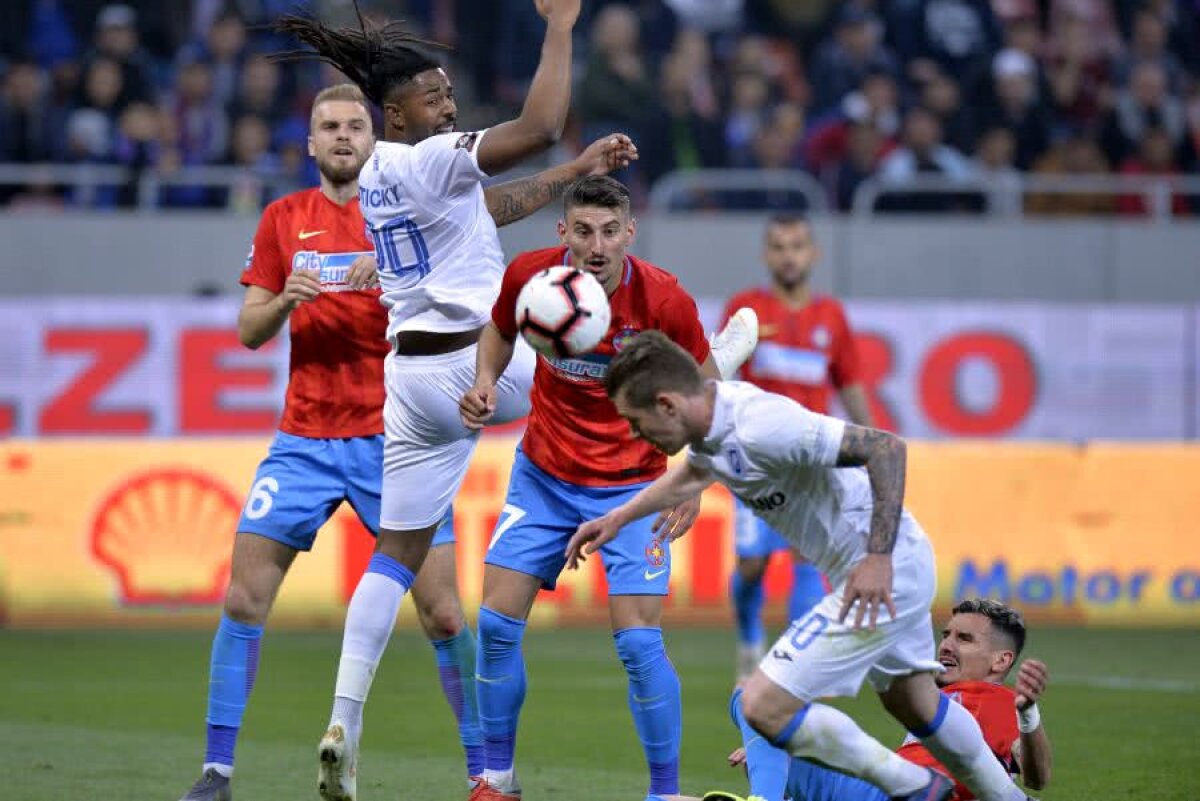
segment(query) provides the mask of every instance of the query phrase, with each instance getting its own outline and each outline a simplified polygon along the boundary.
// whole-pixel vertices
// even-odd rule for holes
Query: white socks
[[[971,789],[981,801],[1024,801],[1027,797],[1024,791],[1017,787],[1003,766],[989,748],[975,719],[958,703],[945,699],[945,715],[932,735],[920,739],[922,743],[954,776]]]
[[[347,740],[356,745],[361,731],[363,708],[377,667],[391,635],[400,604],[406,591],[397,581],[380,573],[368,572],[362,576],[349,604],[345,625],[343,643],[336,684],[331,723],[341,723],[346,729]]]
[[[815,760],[842,772],[862,778],[881,788],[889,795],[903,795],[914,792],[928,784],[930,777],[927,770],[904,759],[862,731],[852,719],[835,708],[815,703],[810,705],[803,720],[785,745],[790,755]]]

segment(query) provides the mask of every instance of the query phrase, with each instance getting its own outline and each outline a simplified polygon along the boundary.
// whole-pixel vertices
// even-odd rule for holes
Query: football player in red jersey
[[[630,213],[628,189],[609,177],[593,177],[577,181],[566,193],[564,216],[558,227],[562,245],[519,255],[506,269],[499,296],[480,340],[475,382],[459,404],[464,423],[475,429],[485,424],[496,405],[496,383],[512,356],[518,334],[515,306],[519,291],[532,276],[551,265],[572,265],[595,276],[608,294],[613,319],[606,337],[592,353],[570,358],[539,358],[535,371],[528,427],[516,454],[505,503],[485,560],[483,600],[479,619],[478,696],[485,747],[485,780],[472,799],[506,799],[520,797],[513,756],[518,718],[524,697],[525,673],[520,641],[538,590],[553,587],[564,565],[564,547],[579,523],[620,504],[665,471],[666,457],[632,434],[607,397],[603,381],[610,359],[642,330],[659,329],[694,356],[711,379],[720,377],[692,300],[672,274],[627,253],[637,227]],[[619,547],[603,550],[615,647],[629,677],[628,700],[648,764],[651,794],[678,792],[678,764],[681,729],[679,681],[665,651],[661,629],[662,598],[667,594],[671,567],[669,550],[655,539],[655,530],[690,527],[698,508],[698,497],[652,527],[650,519],[633,525]],[[746,346],[733,367],[750,355]]]
[[[872,428],[874,424],[860,376],[859,355],[842,305],[832,297],[812,294],[810,276],[821,254],[810,222],[799,216],[775,216],[767,222],[763,257],[770,276],[770,286],[745,290],[729,300],[723,317],[732,320],[740,308],[752,308],[758,319],[758,346],[752,359],[743,366],[739,377],[770,392],[793,399],[813,411],[826,415],[829,411],[831,388],[838,390],[839,400],[853,423]],[[740,682],[752,673],[765,652],[766,636],[762,621],[764,599],[763,578],[771,554],[789,548],[787,541],[738,502],[734,520],[736,567],[730,579],[738,640],[737,677]],[[793,582],[788,608],[790,621],[804,616],[825,594],[825,580],[815,568],[793,550]]]
[[[346,500],[372,534],[379,532],[380,508],[387,314],[375,285],[376,264],[359,207],[358,174],[375,144],[366,100],[358,86],[343,84],[323,90],[313,102],[308,147],[320,170],[320,187],[289,194],[266,207],[241,279],[247,289],[237,325],[245,346],[259,348],[288,324],[291,350],[287,394],[278,433],[256,475],[234,539],[230,584],[212,649],[205,760],[201,776],[184,797],[188,801],[229,801],[237,734],[256,673],[262,630],[277,592],[298,551],[310,550],[318,530]],[[475,640],[465,621],[457,591],[452,515],[445,516],[413,590],[419,619],[434,647],[444,690],[458,721],[470,777],[482,769],[482,746],[474,697]],[[638,154],[628,138],[617,134],[594,143],[574,162],[486,190],[487,208],[499,226],[519,220],[557,197],[573,178],[622,166]]]
[[[938,659],[946,670],[936,678],[942,693],[963,706],[976,719],[992,752],[1012,773],[1020,775],[1026,788],[1039,791],[1049,784],[1052,768],[1052,749],[1037,706],[1049,680],[1045,663],[1030,658],[1021,662],[1013,687],[1004,684],[1023,648],[1027,630],[1020,614],[1006,605],[989,599],[971,598],[956,605],[939,644]],[[778,752],[760,760],[764,743],[751,744],[751,758],[747,764],[745,748],[740,748],[730,755],[731,765],[746,764],[751,778],[750,798],[775,801],[888,801],[875,785]],[[910,736],[897,752],[911,762],[948,773],[926,748]],[[960,782],[951,797],[953,801],[968,801],[976,797]],[[705,801],[740,801],[737,795],[712,792]],[[784,787],[782,772],[787,770],[787,777],[782,796],[776,788]],[[667,801],[701,801],[683,796]]]

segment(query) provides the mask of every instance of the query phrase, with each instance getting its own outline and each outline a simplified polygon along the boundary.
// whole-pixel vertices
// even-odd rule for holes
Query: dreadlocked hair
[[[316,60],[332,65],[359,87],[367,98],[378,106],[382,106],[385,96],[395,86],[410,80],[417,74],[440,66],[436,61],[415,49],[413,45],[449,49],[445,45],[420,38],[405,30],[401,21],[390,21],[381,26],[370,23],[364,18],[355,0],[354,6],[359,22],[359,29],[330,27],[311,16],[288,14],[276,21],[272,27],[275,31],[292,36],[312,48],[286,51],[275,54],[270,58],[277,61],[295,61]]]

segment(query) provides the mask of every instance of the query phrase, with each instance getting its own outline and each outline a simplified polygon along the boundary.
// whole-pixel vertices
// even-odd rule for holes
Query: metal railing
[[[829,210],[825,190],[813,176],[801,170],[710,169],[678,170],[665,175],[655,182],[650,192],[649,207],[651,211],[673,211],[694,202],[695,198],[707,194],[730,192],[793,192],[805,198],[806,212],[821,213]]]
[[[175,187],[192,187],[233,191],[241,187],[268,190],[280,195],[303,187],[293,179],[279,173],[267,173],[236,166],[188,166],[169,171],[149,169],[137,170],[119,165],[41,163],[35,164],[0,163],[0,187],[41,186],[65,187],[86,194],[102,188],[136,186],[134,204],[140,210],[154,210],[162,205],[162,190]]]
[[[1149,216],[1159,222],[1169,221],[1173,215],[1173,198],[1180,195],[1200,196],[1200,176],[1194,175],[1168,177],[1095,174],[1061,175],[1009,174],[988,178],[977,177],[957,179],[936,175],[920,175],[900,181],[874,177],[864,180],[855,191],[851,212],[858,217],[876,215],[878,201],[889,195],[977,195],[983,198],[987,214],[1009,217],[1026,215],[1027,202],[1031,196],[1063,195],[1068,196],[1100,195],[1114,198],[1133,195],[1142,198]]]

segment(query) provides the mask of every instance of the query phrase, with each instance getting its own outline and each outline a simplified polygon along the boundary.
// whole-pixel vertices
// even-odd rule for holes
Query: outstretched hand
[[[672,508],[662,511],[651,528],[659,542],[669,543],[681,537],[688,532],[698,517],[701,501],[698,495]]]
[[[596,552],[606,543],[616,538],[620,530],[620,523],[611,512],[600,518],[584,522],[570,539],[565,552],[567,569],[578,570],[580,563],[586,561],[587,556]]]
[[[638,148],[627,135],[622,133],[613,133],[597,140],[587,147],[575,160],[578,171],[582,176],[603,175],[628,167],[631,162],[639,158]]]

